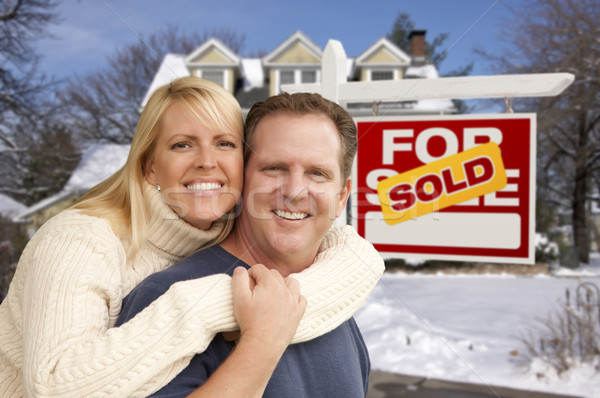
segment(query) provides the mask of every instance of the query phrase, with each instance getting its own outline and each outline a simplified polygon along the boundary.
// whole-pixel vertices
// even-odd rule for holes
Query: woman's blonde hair
[[[153,93],[141,114],[132,142],[127,160],[124,166],[114,174],[85,193],[72,207],[81,210],[86,214],[107,219],[116,234],[131,237],[131,244],[128,254],[132,258],[140,248],[146,236],[147,224],[150,216],[148,200],[144,196],[145,173],[144,165],[153,155],[161,127],[161,118],[170,105],[176,102],[182,105],[203,123],[207,128],[225,132],[233,132],[243,137],[243,115],[239,104],[232,95],[216,83],[193,77],[183,77],[175,80],[171,83],[161,87]],[[218,243],[226,237],[234,224],[233,210],[226,216],[227,222],[225,228],[212,244]]]

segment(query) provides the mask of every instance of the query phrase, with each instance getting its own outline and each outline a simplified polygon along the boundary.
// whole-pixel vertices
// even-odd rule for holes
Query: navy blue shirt
[[[365,397],[367,392],[370,363],[366,346],[355,322],[352,318],[329,333],[304,343],[290,345],[283,354],[267,386],[263,397],[313,397],[342,398]],[[161,295],[174,283],[220,273],[232,274],[236,266],[250,267],[219,246],[215,246],[192,255],[163,271],[151,275],[134,288],[123,301],[122,310],[117,321],[117,326],[125,322],[133,317]],[[206,382],[208,378],[228,356],[235,345],[232,341],[227,343],[219,333],[213,340],[205,352],[194,356],[188,366],[171,382],[151,397],[184,397]]]

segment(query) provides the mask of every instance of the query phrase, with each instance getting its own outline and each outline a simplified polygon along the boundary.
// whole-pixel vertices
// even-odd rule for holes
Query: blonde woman
[[[92,189],[77,203],[44,224],[28,244],[21,257],[7,296],[0,306],[0,397],[145,397],[165,385],[186,367],[193,355],[204,351],[216,333],[238,329],[233,312],[231,278],[223,274],[177,283],[149,307],[121,326],[113,327],[121,309],[121,300],[144,278],[171,265],[194,252],[221,242],[231,230],[235,205],[241,193],[243,165],[243,123],[241,110],[235,99],[218,85],[196,78],[183,78],[155,91],[142,113],[125,167]],[[362,304],[383,272],[383,261],[370,244],[357,236],[349,227],[331,231],[325,238],[315,263],[296,277],[309,304],[292,342],[306,341],[332,330],[351,316]]]

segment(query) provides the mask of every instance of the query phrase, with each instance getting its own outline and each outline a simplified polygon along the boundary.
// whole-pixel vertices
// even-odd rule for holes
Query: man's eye
[[[311,175],[318,179],[326,179],[327,177],[327,176],[324,172],[317,170],[315,170],[311,172]]]

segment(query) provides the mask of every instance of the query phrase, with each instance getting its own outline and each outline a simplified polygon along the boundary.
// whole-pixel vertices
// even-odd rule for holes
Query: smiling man
[[[342,168],[342,139],[332,118],[321,111],[301,113],[296,107],[309,105],[304,96],[313,100],[315,109],[319,104],[327,109],[333,105],[319,97],[299,94],[295,96],[275,97],[255,107],[248,116],[246,131],[246,164],[243,200],[243,209],[233,233],[221,246],[249,264],[262,263],[286,276],[300,271],[311,264],[325,234],[345,206],[350,190],[350,164],[347,171]],[[353,129],[355,124],[350,118],[343,127]],[[355,133],[347,133],[351,138],[355,139]],[[355,147],[356,143],[352,142],[345,146]],[[330,108],[345,113],[342,109]]]
[[[274,96],[253,106],[246,119],[245,136],[243,206],[233,231],[220,245],[194,254],[155,277],[153,282],[165,286],[194,274],[198,277],[219,273],[230,273],[239,264],[250,269],[249,276],[268,268],[280,278],[299,273],[313,264],[324,239],[334,220],[344,210],[350,191],[350,174],[357,147],[356,127],[350,115],[338,105],[316,94],[299,93]],[[218,396],[308,397],[365,397],[367,389],[370,364],[367,349],[352,317],[330,332],[303,343],[288,345],[290,339],[281,337],[297,324],[280,316],[280,322],[269,323],[273,318],[256,306],[252,320],[263,325],[262,334],[253,333],[255,338],[249,346],[243,330],[241,336],[234,334],[217,335],[206,351],[193,357],[188,367],[154,396],[158,397],[213,396],[218,392]],[[124,300],[121,323],[149,304],[143,292],[152,282],[145,281]]]

